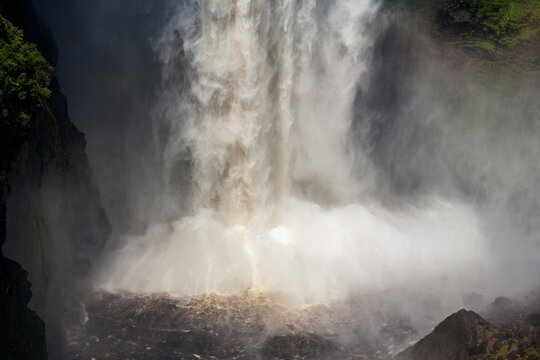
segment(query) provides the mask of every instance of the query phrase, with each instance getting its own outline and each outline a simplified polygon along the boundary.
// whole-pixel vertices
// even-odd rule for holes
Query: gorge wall
[[[32,284],[32,298],[30,305],[45,321],[50,353],[54,358],[55,348],[67,338],[66,325],[72,321],[71,317],[81,315],[78,302],[85,289],[85,279],[89,274],[93,261],[99,254],[108,238],[111,228],[100,202],[99,194],[94,184],[92,172],[86,156],[86,142],[84,136],[73,124],[69,118],[66,100],[53,72],[50,85],[51,94],[44,107],[32,120],[32,124],[9,175],[9,186],[7,194],[7,228],[2,253],[23,265],[28,272],[28,278]],[[29,1],[1,1],[0,14],[23,30],[25,40],[35,44],[51,66],[56,66],[57,48],[50,32],[37,17]],[[20,336],[25,332],[43,334],[43,327],[34,315],[34,325],[28,321],[26,328],[19,321],[17,326],[23,326],[5,333]],[[30,285],[19,279],[24,290],[18,299],[11,299],[12,306],[19,306],[21,312],[28,314],[28,310],[22,310],[30,298]],[[14,262],[4,258],[3,263],[15,270],[7,270],[21,274],[25,273]],[[36,355],[25,357],[20,343],[14,347],[21,358],[37,358]],[[39,341],[32,340],[38,347]]]

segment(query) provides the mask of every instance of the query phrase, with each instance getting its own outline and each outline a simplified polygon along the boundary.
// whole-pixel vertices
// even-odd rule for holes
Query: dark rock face
[[[21,263],[29,273],[29,278],[34,285],[31,305],[45,321],[48,327],[49,344],[55,348],[62,346],[64,328],[68,326],[74,311],[78,311],[76,303],[84,290],[84,279],[89,275],[93,260],[98,256],[108,237],[110,226],[100,205],[97,191],[92,182],[92,174],[86,156],[84,135],[77,130],[68,118],[66,101],[55,79],[51,87],[53,92],[47,108],[37,120],[35,126],[23,148],[10,178],[11,192],[8,202],[8,218],[7,241],[4,247],[5,254]]]
[[[494,330],[489,323],[472,311],[461,310],[446,319],[434,329],[434,331],[423,339],[400,355],[399,359],[459,360],[471,359],[471,356],[484,352],[487,345],[483,340],[483,335],[487,332]]]
[[[70,276],[81,277],[88,273],[91,263],[105,243],[111,230],[104,211],[100,204],[98,191],[93,182],[93,175],[85,152],[86,142],[84,135],[74,125],[69,118],[66,98],[62,93],[58,82],[54,76],[50,85],[51,95],[44,110],[37,118],[10,176],[10,198],[8,202],[8,216],[7,243],[4,248],[4,253],[20,260],[29,271],[31,277],[44,282],[44,286],[60,272],[70,272]],[[55,65],[57,50],[49,30],[40,23],[28,1],[7,1],[5,7],[22,29],[30,41],[35,41],[38,48],[52,65]],[[53,263],[61,264],[59,268],[53,269]],[[42,291],[34,289],[35,294]]]
[[[29,271],[29,277],[34,286],[34,296],[31,303],[50,327],[51,333],[60,332],[62,315],[65,311],[64,305],[68,299],[79,296],[79,288],[90,271],[92,263],[103,247],[109,235],[110,227],[104,211],[100,205],[98,193],[92,182],[92,173],[86,156],[84,135],[78,131],[68,118],[66,100],[60,91],[58,83],[55,79],[51,85],[52,93],[47,108],[37,120],[27,141],[24,145],[10,177],[11,193],[8,202],[8,216],[7,241],[4,247],[6,255],[21,263]]]
[[[27,308],[27,304],[32,296],[30,285],[27,279],[27,272],[17,263],[4,257],[0,257],[0,334],[0,359],[20,360],[33,359],[46,359],[47,355],[45,335],[45,325],[35,313]]]
[[[456,27],[461,29],[461,30],[465,29],[470,28],[472,24],[471,11],[474,5],[472,0],[462,0],[458,1],[444,1],[439,8],[437,13],[438,21],[443,27],[448,28]]]
[[[461,310],[450,316],[437,326],[432,333],[428,335],[421,340],[398,355],[397,360],[461,360],[498,359],[502,360],[519,359],[540,359],[540,328],[522,322],[516,321],[496,327],[492,325],[472,311]]]
[[[42,320],[26,306],[32,297],[31,285],[27,278],[28,273],[17,263],[5,257],[2,248],[6,241],[7,223],[7,210],[6,203],[9,192],[7,181],[11,167],[19,150],[24,137],[13,141],[6,139],[4,133],[1,140],[3,145],[8,143],[9,148],[4,148],[8,158],[3,158],[0,180],[0,335],[0,359],[14,360],[32,359],[39,360],[47,358],[47,351],[45,335],[45,326]],[[18,5],[18,2],[2,1],[0,5],[0,14],[10,20]]]
[[[4,291],[0,294],[2,335],[1,351],[13,355],[0,357],[8,359],[37,359],[46,358],[44,324],[27,306],[28,302],[47,323],[47,335],[49,342],[49,353],[54,357],[63,340],[64,327],[75,318],[80,317],[77,298],[83,296],[85,280],[95,259],[99,254],[109,235],[111,228],[102,207],[85,151],[86,143],[84,136],[73,124],[69,118],[66,98],[61,92],[58,81],[53,75],[50,87],[51,95],[43,109],[36,118],[9,176],[9,193],[2,183],[0,193],[0,226],[2,253],[22,264],[28,273],[14,262],[2,257],[1,284]],[[0,4],[0,14],[24,31],[25,41],[34,43],[50,64],[55,66],[58,52],[52,34],[37,17],[31,4],[26,0],[2,0]],[[27,279],[27,275],[33,285],[33,296]],[[22,296],[11,294],[8,289],[15,291]]]

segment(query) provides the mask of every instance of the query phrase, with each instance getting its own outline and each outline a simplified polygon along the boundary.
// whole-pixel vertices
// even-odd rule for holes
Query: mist
[[[93,287],[113,292],[168,293],[180,297],[209,294],[236,295],[247,291],[274,294],[296,308],[325,303],[338,308],[351,299],[368,300],[373,313],[397,307],[401,316],[409,317],[423,335],[447,314],[465,306],[463,295],[476,292],[486,299],[481,309],[499,295],[521,299],[538,288],[540,265],[540,84],[538,79],[503,71],[488,82],[481,69],[456,49],[433,38],[424,22],[412,16],[400,16],[400,9],[381,2],[364,0],[251,2],[197,1],[35,1],[36,9],[51,28],[61,50],[56,73],[67,96],[73,121],[86,133],[90,161],[96,175],[102,201],[113,228],[113,236],[93,276]],[[426,309],[426,300],[435,302],[433,309]]]

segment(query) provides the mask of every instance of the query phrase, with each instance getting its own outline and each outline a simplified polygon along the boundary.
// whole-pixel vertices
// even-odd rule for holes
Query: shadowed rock
[[[496,359],[500,360],[527,359],[540,359],[540,329],[520,321],[515,321],[503,324],[500,328],[494,326],[472,311],[461,310],[447,318],[436,327],[433,332],[414,345],[408,348],[397,356],[395,360],[481,360]],[[534,315],[530,317],[533,322],[537,319]]]
[[[0,255],[0,302],[0,359],[20,360],[33,359],[47,359],[47,353],[45,339],[45,328],[44,324],[34,311],[28,309],[27,305],[32,295],[31,290],[31,286],[27,279],[27,272],[17,263]]]
[[[487,345],[487,336],[485,335],[497,330],[478,315],[471,311],[461,310],[447,318],[435,328],[433,332],[399,355],[397,359],[426,360],[461,360],[472,359],[472,356],[485,352]]]

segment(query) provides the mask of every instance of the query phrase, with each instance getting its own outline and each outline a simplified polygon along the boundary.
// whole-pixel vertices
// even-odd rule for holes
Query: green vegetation
[[[502,359],[508,359],[508,357],[512,355],[518,351],[518,346],[517,342],[512,342],[511,344],[505,343],[495,354],[491,355],[491,358],[495,360]]]
[[[499,41],[508,45],[512,45],[520,41],[527,40],[537,35],[540,30],[540,2],[537,0],[473,0],[472,19],[475,23],[483,27]]]
[[[540,50],[540,0],[385,0],[383,8],[391,12],[396,12],[404,11],[417,18],[426,20],[434,25],[436,34],[446,41],[455,42],[463,45],[479,55],[492,60],[504,59],[508,62],[517,63],[517,69],[524,70],[536,69],[537,55]]]
[[[540,353],[537,348],[530,346],[532,347],[527,348],[524,353],[525,357],[525,359],[536,359],[540,358]]]
[[[35,45],[24,41],[23,32],[14,26],[0,15],[0,185],[4,187],[11,164],[15,159],[24,140],[32,124],[32,120],[43,107],[50,94],[49,87],[51,68],[38,50]]]
[[[540,0],[535,0],[386,0],[385,3],[390,11],[403,11],[415,19],[423,21],[428,25],[425,29],[441,42],[455,48],[460,48],[472,55],[469,59],[476,64],[479,76],[484,77],[487,82],[496,74],[527,74],[532,77],[540,77],[540,68],[538,64],[538,55],[540,51]]]
[[[494,337],[492,336],[498,335],[498,330],[492,327],[487,327],[485,331],[485,336],[488,340],[492,338]]]
[[[479,48],[486,50],[490,53],[496,52],[496,47],[491,42],[485,41],[477,41],[475,45]]]
[[[485,59],[484,69],[488,69],[492,65],[498,68],[499,72],[508,70],[515,73],[519,73],[540,74],[537,60],[540,49],[540,1],[536,0],[470,0],[457,11],[466,11],[470,19],[470,25],[463,28],[459,33],[462,44]]]

